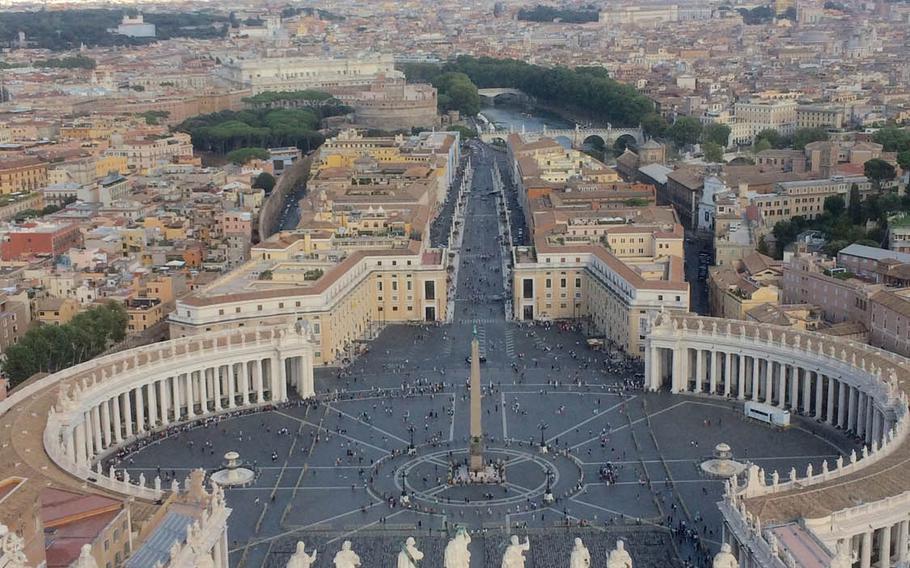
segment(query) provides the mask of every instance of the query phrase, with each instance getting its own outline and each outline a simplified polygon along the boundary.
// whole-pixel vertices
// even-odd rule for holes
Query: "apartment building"
[[[845,203],[849,204],[850,190],[853,184],[857,185],[861,195],[871,190],[871,182],[864,176],[845,177],[837,176],[830,178],[781,182],[775,185],[774,191],[770,193],[750,193],[749,202],[757,208],[763,217],[770,225],[799,216],[812,220],[823,213],[825,200],[830,196],[839,195],[844,198]]]
[[[35,157],[17,157],[15,158],[0,158],[0,195],[5,195],[13,193],[28,193],[36,191],[46,186],[48,177],[47,162]]]

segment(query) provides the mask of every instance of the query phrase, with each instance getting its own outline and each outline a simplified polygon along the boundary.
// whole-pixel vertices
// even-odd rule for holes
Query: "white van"
[[[746,402],[744,406],[744,412],[746,417],[761,421],[766,423],[785,428],[790,425],[790,412],[776,407],[756,402]]]

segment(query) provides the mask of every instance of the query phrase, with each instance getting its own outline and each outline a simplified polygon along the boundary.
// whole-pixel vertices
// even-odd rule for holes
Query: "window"
[[[393,280],[392,283],[392,290],[394,291],[398,291],[397,280]]]
[[[552,287],[552,280],[549,278],[548,277],[545,281],[545,289],[546,287],[548,289]]]
[[[424,281],[424,290],[425,288],[424,295],[426,300],[435,300],[435,281]]]

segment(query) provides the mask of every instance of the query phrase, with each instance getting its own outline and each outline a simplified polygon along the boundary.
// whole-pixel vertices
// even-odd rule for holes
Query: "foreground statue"
[[[466,531],[464,527],[458,527],[455,536],[447,543],[444,553],[444,568],[469,568],[471,554],[468,547],[471,541],[471,537]]]
[[[317,554],[315,548],[311,556],[305,552],[305,545],[302,541],[298,541],[296,547],[296,552],[292,555],[285,568],[310,568],[315,563]]]
[[[732,547],[727,543],[723,543],[720,551],[715,556],[712,563],[712,568],[738,568],[738,562],[732,553]]]
[[[632,568],[632,561],[631,557],[624,547],[624,542],[621,540],[617,540],[616,548],[609,553],[607,563],[607,568]]]
[[[510,543],[507,547],[502,558],[501,568],[524,568],[526,560],[524,556],[525,552],[530,550],[529,540],[527,535],[524,544],[519,544],[519,537],[513,534],[510,538]]]
[[[356,568],[361,566],[361,561],[359,556],[350,549],[352,545],[350,541],[344,541],[342,545],[342,549],[335,554],[334,561],[335,568]]]
[[[574,542],[574,546],[571,552],[569,568],[589,568],[591,564],[591,557],[589,551],[580,538],[575,538]]]
[[[412,537],[408,537],[401,550],[398,556],[397,563],[397,568],[417,568],[418,562],[423,559],[424,555],[421,551],[417,549],[415,539]]]

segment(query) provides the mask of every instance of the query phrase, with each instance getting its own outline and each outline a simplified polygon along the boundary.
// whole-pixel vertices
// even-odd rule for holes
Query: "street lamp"
[[[413,425],[409,425],[408,430],[410,437],[409,454],[411,454],[415,453],[414,438],[415,429]]]

